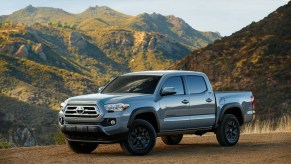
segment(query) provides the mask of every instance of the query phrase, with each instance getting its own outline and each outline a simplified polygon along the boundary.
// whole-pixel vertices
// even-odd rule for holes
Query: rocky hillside
[[[172,15],[170,16],[164,16],[156,13],[150,14],[145,13],[137,16],[130,16],[119,12],[104,6],[89,7],[88,9],[83,12],[79,14],[72,14],[65,11],[61,9],[45,7],[34,7],[30,5],[25,8],[17,11],[7,16],[2,16],[2,21],[8,21],[18,23],[23,23],[27,25],[31,25],[35,23],[40,23],[45,25],[50,24],[62,24],[62,26],[71,27],[87,31],[98,31],[103,28],[114,27],[127,28],[139,31],[154,32],[161,34],[176,40],[182,43],[190,48],[199,48],[203,47],[217,39],[221,37],[218,33],[210,32],[204,32],[198,31],[194,29],[190,26],[183,20]]]
[[[97,92],[98,87],[102,86],[112,78],[125,72],[166,68],[188,54],[194,49],[203,47],[219,38],[220,34],[209,32],[201,32],[194,29],[181,19],[173,16],[163,16],[159,14],[143,14],[136,16],[130,16],[111,9],[107,7],[91,7],[79,14],[71,14],[60,9],[29,6],[9,15],[0,17],[0,100],[1,104],[0,111],[0,136],[19,146],[26,146],[51,144],[56,133],[56,115],[60,102],[72,96]]]
[[[16,99],[7,97],[7,96],[0,95],[0,104],[1,102],[0,111],[0,138],[4,138],[11,143],[16,146],[28,146],[43,145],[50,144],[54,142],[54,138],[57,131],[56,123],[58,118],[56,117],[57,111],[53,110],[43,107],[33,105],[23,102],[19,101]]]
[[[248,90],[252,91],[256,99],[256,110],[259,116],[270,119],[276,118],[278,116],[286,114],[291,114],[291,63],[291,1],[288,4],[278,9],[259,22],[254,22],[241,30],[228,37],[223,38],[204,48],[193,52],[172,67],[176,69],[183,69],[197,71],[202,71],[209,75],[215,90]]]

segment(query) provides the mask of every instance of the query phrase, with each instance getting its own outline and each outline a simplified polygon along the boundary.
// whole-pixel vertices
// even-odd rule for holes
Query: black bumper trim
[[[63,130],[61,131],[65,133],[66,132],[101,132],[100,128],[96,126],[87,126],[71,125],[62,125],[61,130]]]
[[[103,132],[100,127],[94,126],[87,126],[69,125],[62,125],[61,129],[64,134],[65,134],[66,138],[68,141],[77,142],[91,142],[103,144],[110,143],[116,143],[122,141],[126,138],[127,134],[127,132],[121,133],[114,135],[108,135]]]
[[[107,140],[109,141],[105,140],[95,140],[97,141],[93,140],[79,140],[75,139],[65,138],[69,141],[74,142],[82,142],[91,143],[106,144],[117,143],[123,140],[118,139],[114,140]]]

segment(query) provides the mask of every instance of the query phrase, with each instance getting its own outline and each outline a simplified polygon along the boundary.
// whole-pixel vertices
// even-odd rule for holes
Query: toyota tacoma
[[[148,71],[128,73],[117,77],[105,86],[99,89],[99,93],[72,97],[61,103],[61,109],[59,113],[59,125],[66,138],[69,148],[76,153],[89,153],[96,149],[99,144],[120,143],[121,147],[126,153],[134,155],[144,155],[150,152],[154,148],[157,137],[161,137],[162,141],[168,145],[174,145],[179,144],[182,139],[184,134],[191,134],[202,135],[207,132],[215,132],[218,143],[222,146],[233,146],[238,142],[240,135],[240,126],[253,120],[255,116],[254,105],[254,97],[251,92],[214,92],[208,78],[204,73],[188,71],[174,71]]]

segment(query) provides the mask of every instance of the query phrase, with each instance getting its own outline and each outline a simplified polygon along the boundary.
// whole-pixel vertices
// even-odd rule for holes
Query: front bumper
[[[75,126],[69,125],[66,125],[62,126],[62,131],[65,135],[65,136],[68,141],[81,142],[85,142],[104,143],[114,143],[119,142],[125,139],[127,134],[127,132],[125,132],[113,135],[108,135],[103,132],[101,128],[94,126],[87,126],[73,125]]]
[[[127,133],[128,130],[127,125],[128,119],[120,113],[109,113],[100,117],[96,118],[90,117],[66,117],[61,111],[59,114],[59,125],[61,130],[69,141],[87,142],[106,143],[111,143],[118,142],[124,139],[124,137]],[[115,124],[109,123],[114,120]]]

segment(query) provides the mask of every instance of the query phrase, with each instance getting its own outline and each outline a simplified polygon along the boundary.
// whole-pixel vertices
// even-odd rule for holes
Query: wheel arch
[[[128,122],[127,127],[131,127],[130,126],[135,119],[142,119],[147,121],[151,124],[152,124],[156,132],[158,133],[160,129],[160,125],[158,119],[158,117],[156,111],[153,107],[140,107],[142,108],[137,108],[133,110],[131,114]]]
[[[239,104],[233,103],[231,104],[225,105],[222,109],[219,116],[218,123],[219,124],[221,123],[224,115],[227,114],[232,114],[237,117],[238,120],[240,125],[243,125],[244,123],[244,117],[242,113],[242,108]]]

